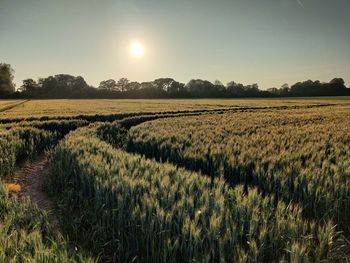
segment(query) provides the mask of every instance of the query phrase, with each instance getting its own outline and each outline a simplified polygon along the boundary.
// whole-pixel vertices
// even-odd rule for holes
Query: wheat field
[[[203,100],[54,100],[0,101],[0,262],[345,262],[349,261],[350,185],[350,98],[313,98],[309,99]],[[43,181],[43,190],[54,205],[53,211],[49,211],[37,204],[30,194],[25,195],[29,182],[15,180],[24,163],[35,163],[39,155],[47,161],[47,172],[34,177]]]

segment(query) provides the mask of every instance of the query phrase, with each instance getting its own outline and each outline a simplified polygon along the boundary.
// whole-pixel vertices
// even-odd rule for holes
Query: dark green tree
[[[128,87],[129,81],[127,78],[120,78],[116,84],[117,89],[123,92],[124,91],[126,91]]]
[[[24,82],[23,83],[19,89],[19,91],[24,93],[25,94],[36,95],[38,91],[39,87],[38,83],[35,80],[31,79],[26,79],[22,81]]]
[[[126,85],[126,90],[129,91],[136,91],[140,89],[141,85],[139,82],[129,82],[127,86]]]
[[[0,94],[10,94],[15,92],[15,85],[13,81],[14,77],[14,71],[9,64],[4,63],[0,63]]]
[[[117,84],[115,80],[111,79],[103,81],[101,81],[98,88],[99,89],[111,91],[113,91],[117,89]]]

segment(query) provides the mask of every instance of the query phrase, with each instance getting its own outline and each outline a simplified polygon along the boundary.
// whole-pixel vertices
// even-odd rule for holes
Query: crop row
[[[23,121],[16,123],[14,123],[0,124],[0,131],[3,130],[10,130],[14,128],[26,128],[30,127],[45,130],[45,131],[56,132],[58,133],[60,137],[62,137],[67,134],[71,131],[76,129],[79,127],[85,126],[89,124],[89,122],[85,120],[75,119],[77,120],[52,120],[30,121]]]
[[[276,112],[262,112],[214,115],[195,117],[164,119],[144,123],[130,129],[127,140],[127,151],[141,153],[158,160],[168,161],[193,170],[199,170],[214,177],[223,177],[232,185],[240,183],[257,186],[262,192],[273,194],[286,202],[293,201],[301,204],[305,216],[316,218],[329,218],[334,219],[346,228],[350,219],[350,132],[347,119],[350,109],[346,107],[338,107],[331,111],[319,109],[299,110],[291,110]]]
[[[0,125],[0,177],[7,175],[11,175],[19,162],[29,159],[42,152],[49,149],[59,141],[64,135],[77,128],[88,124],[88,122],[80,120],[62,121],[54,121],[21,122],[17,124],[5,125]]]
[[[87,262],[93,262],[93,260],[78,252],[69,252],[67,244],[65,240],[54,232],[44,212],[39,209],[28,200],[18,200],[10,196],[3,184],[0,181],[0,262]]]
[[[102,141],[97,136],[97,125],[85,128],[81,128],[68,135],[56,148],[51,157],[51,174],[47,179],[47,185],[59,204],[62,212],[66,213],[64,225],[73,233],[87,242],[94,249],[107,255],[113,255],[114,260],[122,262],[136,261],[143,262],[237,262],[264,262],[284,260],[293,262],[331,260],[338,260],[335,229],[330,223],[320,226],[310,221],[303,221],[300,208],[292,204],[287,205],[268,196],[262,197],[253,187],[244,190],[242,186],[231,188],[220,178],[212,180],[199,174],[180,169],[168,164],[164,164],[145,159],[137,155],[129,154]]]
[[[19,127],[8,130],[0,130],[0,177],[7,175],[12,175],[18,163],[32,157],[38,153],[48,148],[57,142],[58,138],[58,134],[34,128],[28,127]]]

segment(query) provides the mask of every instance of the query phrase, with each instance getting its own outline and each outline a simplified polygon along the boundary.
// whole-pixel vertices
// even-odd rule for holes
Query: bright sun
[[[131,56],[135,58],[139,58],[143,57],[144,53],[144,49],[143,45],[139,42],[132,42],[130,45],[129,51]]]

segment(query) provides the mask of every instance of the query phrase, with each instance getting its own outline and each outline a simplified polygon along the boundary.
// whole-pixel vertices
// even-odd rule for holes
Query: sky
[[[231,81],[247,84],[258,83],[260,88],[280,87],[284,83],[292,84],[309,79],[329,82],[333,77],[342,77],[350,86],[350,0],[344,0],[95,0],[0,0],[0,62],[9,63],[14,68],[17,87],[21,85],[23,79],[44,77],[61,73],[83,76],[88,83],[97,86],[101,80],[125,77],[133,81],[150,81],[160,77],[170,77],[185,83],[192,79],[220,80],[224,83]],[[144,56],[137,58],[130,56],[129,48],[132,41],[136,41],[144,47]]]

